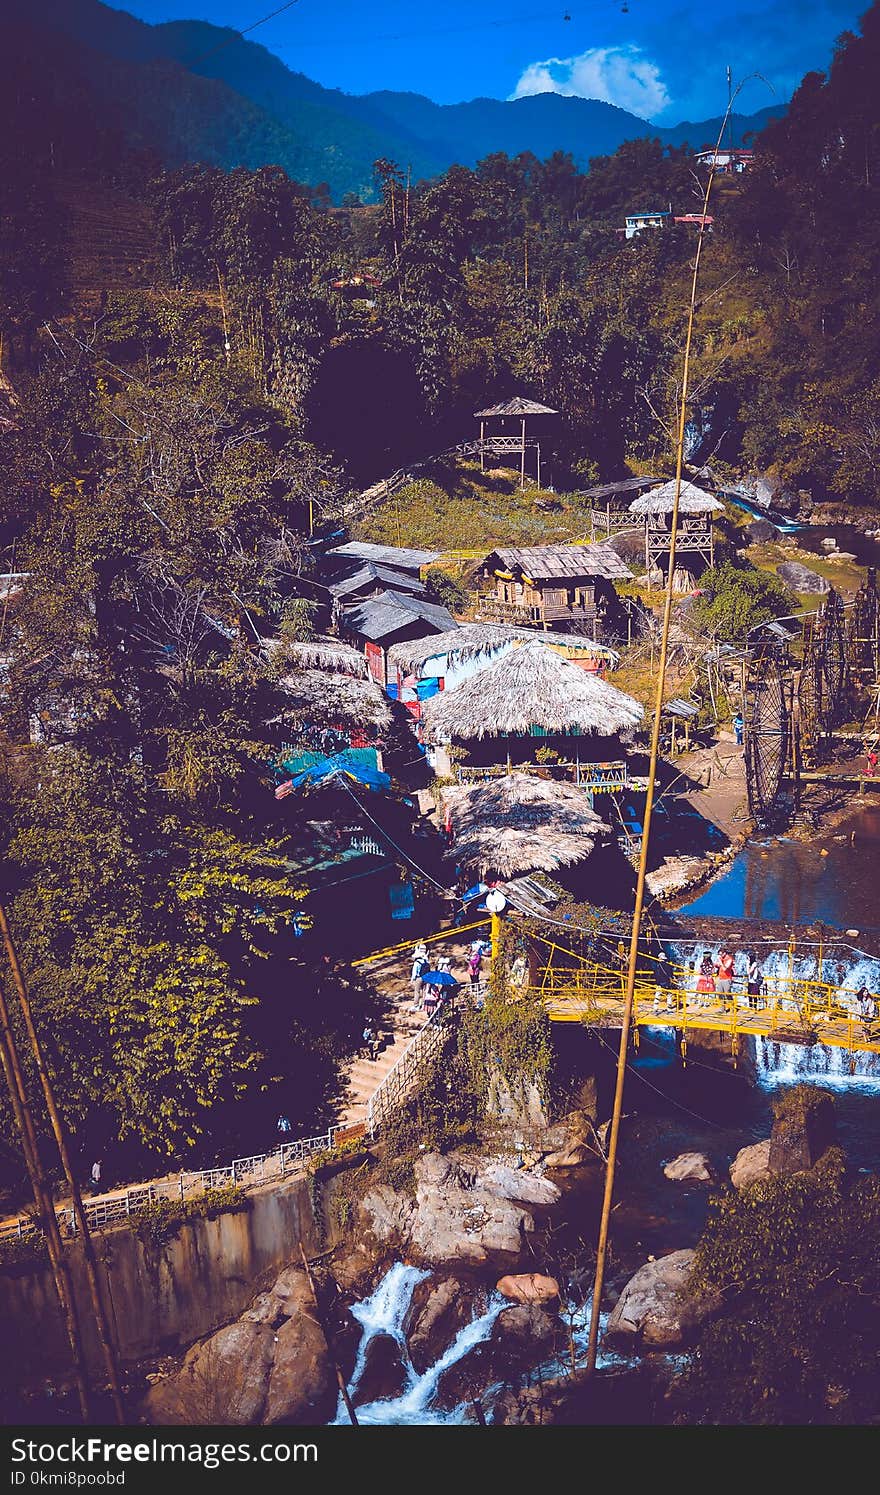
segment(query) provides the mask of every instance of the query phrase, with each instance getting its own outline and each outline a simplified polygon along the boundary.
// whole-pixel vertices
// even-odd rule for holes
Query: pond
[[[785,836],[748,842],[733,860],[724,875],[682,907],[690,914],[737,918],[776,920],[792,923],[823,922],[841,929],[880,930],[880,804],[862,807],[837,828],[814,833],[807,842]]]

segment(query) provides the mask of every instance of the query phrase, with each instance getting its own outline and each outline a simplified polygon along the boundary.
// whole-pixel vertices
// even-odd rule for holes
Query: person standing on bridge
[[[701,999],[698,1005],[705,1007],[712,1004],[706,999],[715,993],[715,982],[713,962],[708,952],[703,956],[700,966],[696,988],[696,992],[700,995]]]
[[[423,1006],[424,984],[423,977],[430,967],[427,946],[421,941],[413,950],[410,980],[413,992],[412,1011],[418,1010]]]
[[[724,947],[720,950],[715,982],[715,989],[718,994],[726,997],[730,995],[734,973],[735,959],[733,954]]]
[[[878,761],[878,754],[875,744],[868,748],[866,756],[867,760],[866,773],[867,777],[872,777],[876,776]]]
[[[757,1010],[760,1004],[759,1000],[761,992],[761,968],[754,951],[748,951],[747,958],[746,986],[748,998],[748,1004],[751,1009]]]

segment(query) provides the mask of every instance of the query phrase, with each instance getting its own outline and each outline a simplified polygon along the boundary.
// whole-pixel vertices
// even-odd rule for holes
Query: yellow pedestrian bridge
[[[793,974],[763,977],[761,996],[750,997],[735,979],[731,995],[705,994],[694,990],[696,977],[690,968],[664,967],[664,980],[656,980],[643,971],[636,976],[633,1013],[636,1043],[639,1027],[668,1027],[679,1032],[684,1057],[689,1032],[708,1031],[729,1035],[732,1055],[737,1056],[742,1035],[762,1037],[772,1041],[812,1045],[816,1042],[856,1052],[880,1052],[880,1021],[859,1015],[854,992],[821,981],[802,979]],[[583,960],[566,967],[551,962],[537,971],[533,985],[525,989],[543,997],[552,1020],[602,1026],[621,1026],[626,978],[625,968]]]

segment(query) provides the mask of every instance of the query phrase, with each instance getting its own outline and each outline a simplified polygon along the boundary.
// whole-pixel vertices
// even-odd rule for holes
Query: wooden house
[[[547,630],[581,631],[600,642],[615,631],[621,609],[612,583],[632,579],[632,572],[608,544],[599,543],[590,545],[560,545],[526,548],[500,548],[492,552],[482,564],[482,611],[486,617],[526,626],[535,625]]]
[[[386,590],[342,610],[339,621],[340,632],[364,651],[372,678],[384,687],[388,679],[388,650],[392,644],[456,629],[455,619],[445,607],[422,596],[395,590]],[[391,672],[396,680],[396,671]]]
[[[723,513],[723,505],[706,492],[690,482],[682,481],[680,487],[676,536],[676,555],[683,567],[689,570],[699,558],[707,568],[714,564],[713,517]],[[645,541],[645,562],[649,573],[659,569],[664,579],[667,574],[671,542],[672,517],[675,503],[675,482],[671,480],[635,499],[629,506],[629,512],[644,525]]]

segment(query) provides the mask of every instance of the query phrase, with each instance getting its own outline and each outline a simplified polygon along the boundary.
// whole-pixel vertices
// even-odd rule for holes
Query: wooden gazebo
[[[532,418],[557,415],[557,411],[523,397],[517,396],[495,406],[476,412],[474,417],[480,420],[480,435],[479,442],[481,471],[485,471],[485,454],[496,456],[516,453],[520,454],[521,488],[525,489],[526,475],[526,450],[533,449],[536,453],[536,480],[539,487],[541,475],[541,444],[538,435],[528,436],[526,423]],[[497,429],[486,433],[486,423],[497,422]]]
[[[723,513],[723,505],[708,493],[688,481],[682,481],[680,487],[676,549],[677,556],[699,556],[706,567],[714,565],[713,517]],[[629,506],[629,512],[643,522],[645,531],[645,559],[649,574],[653,568],[668,570],[668,558],[671,548],[671,523],[675,500],[675,482],[671,480],[635,499]]]

